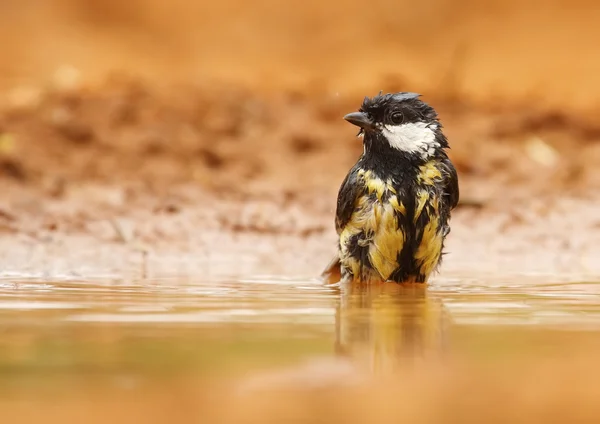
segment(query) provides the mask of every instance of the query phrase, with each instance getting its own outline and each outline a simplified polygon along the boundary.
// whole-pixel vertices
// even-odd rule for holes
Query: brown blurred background
[[[303,87],[320,84],[342,94],[371,92],[380,89],[387,78],[402,81],[413,90],[438,95],[458,95],[481,102],[501,100],[573,108],[596,108],[599,91],[600,57],[596,52],[600,36],[600,8],[591,0],[509,0],[482,2],[475,0],[424,0],[419,2],[379,0],[369,2],[354,0],[325,2],[312,0],[296,3],[262,0],[249,3],[241,0],[210,2],[187,0],[132,0],[125,2],[117,0],[4,0],[0,5],[0,42],[3,47],[0,62],[0,82],[3,86],[42,80],[58,67],[67,64],[78,67],[88,79],[102,79],[108,70],[122,69],[161,81],[217,79],[237,84],[241,83],[267,90],[285,87]]]
[[[273,0],[212,2],[185,0],[5,0],[0,3],[0,177],[5,185],[0,227],[12,234],[84,235],[93,253],[98,239],[112,242],[123,239],[121,232],[90,224],[124,216],[131,221],[133,238],[173,253],[177,248],[193,256],[199,246],[214,246],[213,240],[196,228],[211,229],[222,242],[225,234],[260,235],[271,271],[289,273],[293,261],[302,272],[317,273],[334,246],[333,213],[338,185],[363,148],[341,116],[357,108],[363,97],[380,91],[419,91],[439,112],[461,180],[462,201],[454,219],[452,254],[444,269],[480,269],[564,271],[593,268],[598,224],[595,211],[600,197],[600,124],[596,119],[600,89],[600,55],[596,54],[600,38],[600,9],[592,0],[530,1],[423,0],[418,2],[382,0],[286,3]],[[290,236],[289,245],[275,252],[267,236],[278,237]],[[471,259],[478,244],[488,249],[475,265]],[[290,260],[273,259],[288,251]],[[227,196],[238,196],[228,204],[220,202]],[[21,255],[10,261],[18,269]],[[298,250],[299,236],[308,245]],[[188,214],[173,221],[169,214]],[[241,251],[253,248],[238,241]],[[15,239],[6,248],[14,253]],[[271,206],[254,204],[261,198]]]

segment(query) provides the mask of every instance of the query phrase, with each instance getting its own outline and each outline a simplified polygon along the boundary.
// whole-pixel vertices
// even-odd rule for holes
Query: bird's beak
[[[367,114],[360,112],[355,112],[345,115],[344,118],[345,120],[363,129],[370,129],[374,128],[374,124],[368,116]]]

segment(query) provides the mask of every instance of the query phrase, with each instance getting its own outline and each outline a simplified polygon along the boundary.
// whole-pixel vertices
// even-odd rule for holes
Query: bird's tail
[[[341,265],[340,260],[337,254],[335,256],[329,263],[321,274],[321,279],[324,279],[325,284],[334,284],[340,282],[341,278]]]

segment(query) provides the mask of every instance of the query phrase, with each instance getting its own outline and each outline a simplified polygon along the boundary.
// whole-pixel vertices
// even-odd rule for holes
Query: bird
[[[450,148],[437,113],[432,107],[420,99],[421,94],[409,92],[380,93],[372,97],[365,97],[358,111],[345,115],[344,120],[360,128],[357,135],[363,141],[363,152],[343,180],[338,193],[335,220],[335,227],[338,238],[337,253],[321,274],[328,279],[335,275],[341,281],[368,283],[382,282],[427,284],[431,275],[438,270],[442,260],[446,238],[450,232],[451,213],[459,202],[459,189],[458,174],[446,151]]]

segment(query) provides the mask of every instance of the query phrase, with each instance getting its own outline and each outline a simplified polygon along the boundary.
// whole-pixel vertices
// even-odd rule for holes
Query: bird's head
[[[389,94],[380,94],[372,98],[366,97],[358,112],[349,113],[343,118],[353,124],[360,127],[359,136],[364,136],[364,143],[365,153],[401,154],[419,160],[426,160],[442,153],[444,148],[448,147],[447,141],[441,130],[441,125],[434,109],[419,99],[420,94],[405,92]]]

